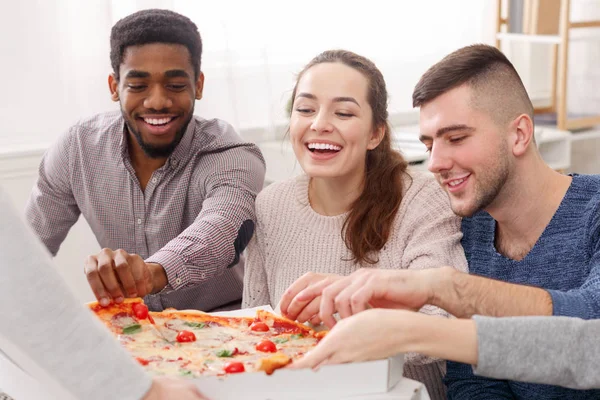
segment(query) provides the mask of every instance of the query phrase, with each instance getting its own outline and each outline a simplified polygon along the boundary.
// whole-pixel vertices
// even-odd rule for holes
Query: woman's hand
[[[291,364],[290,368],[317,368],[323,365],[366,361],[386,358],[402,352],[407,352],[413,337],[411,326],[413,318],[420,316],[415,312],[399,310],[371,309],[340,321],[335,326],[321,341],[318,345],[303,358]]]
[[[314,325],[318,325],[322,322],[319,317],[319,313],[321,301],[321,293],[324,288],[337,281],[343,278],[342,276],[331,274],[308,272],[294,282],[285,292],[280,300],[279,307],[282,314],[288,318],[303,323],[308,321]]]

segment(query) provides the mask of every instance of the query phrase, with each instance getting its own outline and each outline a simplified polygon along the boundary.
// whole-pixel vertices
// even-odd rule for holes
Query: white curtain
[[[206,118],[219,117],[231,123],[244,135],[261,140],[279,136],[286,121],[284,109],[294,83],[295,74],[315,55],[326,49],[344,48],[372,58],[383,71],[391,97],[390,112],[395,113],[410,111],[412,89],[422,73],[432,64],[449,52],[467,44],[480,42],[493,43],[496,0],[434,0],[402,1],[308,0],[301,2],[269,0],[242,1],[224,0],[85,0],[19,0],[8,4],[2,41],[12,46],[2,64],[10,69],[7,93],[14,97],[1,100],[4,125],[0,130],[0,146],[46,146],[77,119],[118,107],[109,100],[106,78],[110,71],[108,40],[111,26],[119,19],[138,10],[148,8],[168,8],[186,15],[196,23],[203,38],[204,48],[202,68],[206,76],[204,99],[197,103],[196,113]]]

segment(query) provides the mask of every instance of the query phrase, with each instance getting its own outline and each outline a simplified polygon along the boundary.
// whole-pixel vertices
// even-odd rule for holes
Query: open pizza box
[[[224,378],[212,377],[204,377],[197,379],[198,386],[207,397],[217,400],[234,399],[256,400],[331,399],[371,399],[371,395],[388,393],[392,389],[402,380],[404,358],[402,354],[388,359],[359,363],[323,366],[317,371],[308,369],[300,370],[278,369],[271,375],[260,373],[232,374]],[[258,308],[277,313],[269,305],[255,308],[216,313],[216,315],[231,316],[255,316]]]
[[[387,359],[361,363],[325,366],[316,371],[310,370],[277,370],[271,375],[260,373],[232,374],[224,378],[214,377],[203,377],[195,380],[203,394],[213,400],[240,399],[248,400],[341,399],[385,400],[416,399],[425,400],[429,398],[422,384],[402,377],[403,371],[403,355]],[[0,394],[4,391],[10,394],[17,400],[57,399],[70,400],[74,397],[55,381],[28,356],[2,337],[0,332]],[[215,314],[230,316],[255,316],[257,308],[252,309],[231,311]],[[258,307],[265,310],[274,311],[269,307]]]

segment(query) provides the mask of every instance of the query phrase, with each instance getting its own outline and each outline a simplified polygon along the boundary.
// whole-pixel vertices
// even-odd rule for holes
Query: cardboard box
[[[402,377],[404,356],[400,355],[388,359],[359,363],[324,366],[317,371],[309,370],[277,370],[270,376],[261,372],[232,375],[222,378],[211,376],[203,377],[195,380],[201,391],[212,400],[240,399],[249,400],[295,400],[299,399],[360,400],[425,400],[429,399],[423,384]],[[59,386],[46,372],[42,370],[25,354],[8,342],[3,341],[0,334],[0,393],[4,389],[19,400],[38,399],[54,399],[67,400],[72,398],[65,389]],[[240,316],[255,316],[256,309],[217,313],[221,315]]]
[[[402,354],[388,359],[359,363],[324,366],[317,371],[309,370],[291,370],[281,369],[276,371],[270,376],[263,373],[248,373],[228,376],[223,378],[209,376],[197,379],[198,386],[208,397],[217,400],[236,399],[255,400],[313,399],[317,398],[332,399],[340,399],[350,396],[360,396],[366,400],[370,394],[380,394],[387,393],[402,379],[404,358]],[[271,312],[275,312],[269,305],[255,308],[216,313],[216,315],[254,317],[258,309],[263,309]]]

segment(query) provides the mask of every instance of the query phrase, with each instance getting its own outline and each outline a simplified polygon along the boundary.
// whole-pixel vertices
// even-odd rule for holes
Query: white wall
[[[213,16],[230,16],[206,12],[208,8],[223,7],[222,3],[206,1],[201,4],[172,0],[114,0],[15,0],[3,2],[0,22],[1,74],[4,78],[0,107],[0,183],[8,189],[17,207],[22,210],[37,173],[37,166],[43,152],[54,139],[77,119],[98,112],[116,109],[117,105],[110,101],[106,78],[111,69],[108,56],[110,27],[119,14],[150,6],[178,6],[196,15],[201,34]],[[360,23],[349,24],[346,31],[336,31],[336,37],[327,39],[327,45],[345,45],[368,56],[375,55],[386,78],[391,99],[391,110],[401,114],[411,110],[410,95],[412,88],[426,67],[435,62],[444,54],[460,46],[475,42],[493,43],[495,18],[495,0],[422,0],[407,8],[406,3],[373,0],[368,4],[385,13],[377,32],[366,32]],[[207,76],[204,99],[197,104],[197,114],[207,117],[221,117],[236,125],[249,140],[269,139],[281,134],[282,108],[293,82],[294,74],[313,54],[313,50],[300,54],[293,43],[288,49],[268,53],[268,47],[226,53],[218,50],[228,41],[216,29],[202,35],[205,42],[204,68]],[[85,256],[100,250],[85,221],[80,220],[71,232],[56,258],[56,265],[83,302],[92,298],[82,270]],[[512,48],[514,59],[533,97],[543,97],[549,94],[549,59],[544,57],[544,49]],[[270,21],[262,33],[271,47],[286,42],[295,28],[284,21]],[[328,2],[322,4],[321,13],[309,13],[305,16],[308,26],[319,26],[340,11]],[[595,155],[597,146],[581,145],[588,152],[573,160],[588,163],[579,169],[588,172],[599,172]],[[237,23],[244,23],[245,13],[239,13]],[[594,6],[594,0],[577,0]],[[410,25],[410,33],[399,35]],[[248,46],[257,45],[246,37]],[[122,8],[113,8],[115,3],[121,4]],[[540,64],[528,64],[532,59]],[[312,0],[317,6],[323,2]],[[366,4],[359,0],[360,8]]]
[[[392,111],[401,112],[411,110],[410,95],[415,83],[426,68],[451,50],[475,42],[492,43],[495,0],[463,0],[451,2],[440,0],[422,0],[418,2],[390,2],[386,0],[373,0],[367,8],[362,0],[309,0],[300,8],[275,0],[258,0],[251,2],[216,0],[197,2],[166,0],[10,0],[4,2],[1,15],[0,38],[3,50],[0,71],[7,79],[3,81],[4,92],[10,96],[0,96],[0,146],[45,148],[77,119],[96,113],[116,109],[118,105],[110,101],[106,79],[111,70],[109,59],[109,42],[110,28],[115,20],[134,10],[154,6],[171,6],[187,15],[197,23],[204,40],[203,69],[206,75],[204,99],[196,104],[196,113],[208,118],[221,117],[243,132],[258,127],[271,138],[281,133],[277,125],[285,123],[284,106],[294,82],[294,76],[311,57],[328,48],[345,47],[373,58],[381,68],[388,82]],[[282,16],[274,19],[263,11],[267,5]],[[237,13],[228,12],[234,5]]]

